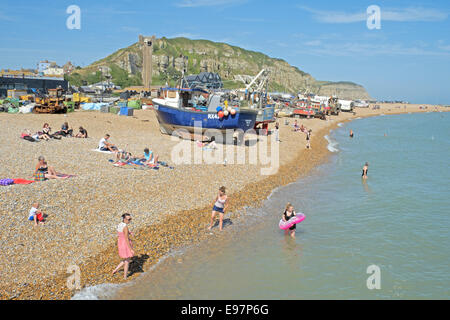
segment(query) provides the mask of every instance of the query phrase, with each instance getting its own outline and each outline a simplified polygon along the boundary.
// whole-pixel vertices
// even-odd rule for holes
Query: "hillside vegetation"
[[[280,59],[270,57],[262,53],[248,50],[224,43],[220,43],[207,40],[192,40],[185,38],[178,38],[168,39],[164,37],[155,41],[153,49],[153,67],[152,80],[154,85],[163,85],[167,82],[172,85],[178,82],[183,69],[187,70],[187,75],[203,72],[218,72],[223,80],[225,88],[234,88],[245,87],[244,83],[235,80],[235,75],[249,75],[254,76],[263,68],[271,70],[269,86],[269,91],[289,92],[293,93],[306,90],[320,94],[337,94],[343,98],[357,98],[366,99],[371,98],[362,86],[349,82],[337,82],[317,81],[310,75]],[[142,56],[140,43],[135,43],[128,47],[121,49],[102,59],[97,61],[86,67],[73,73],[68,78],[72,85],[90,84],[100,81],[106,75],[110,75],[114,83],[123,87],[135,85],[142,85]]]

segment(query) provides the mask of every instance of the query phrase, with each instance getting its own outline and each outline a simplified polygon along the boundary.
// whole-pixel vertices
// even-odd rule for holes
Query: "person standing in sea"
[[[370,163],[366,162],[362,170],[362,177],[363,179],[367,179],[368,177],[368,168],[369,164]]]
[[[122,222],[118,225],[117,229],[118,235],[118,251],[119,255],[122,260],[112,274],[114,275],[116,273],[123,267],[124,269],[124,279],[127,279],[129,267],[130,260],[135,254],[132,247],[132,243],[130,239],[131,232],[129,231],[128,226],[132,219],[130,214],[126,213],[122,215]]]
[[[350,138],[353,138],[354,137],[354,133],[353,130],[350,130]]]
[[[293,205],[290,203],[288,203],[282,216],[282,220],[285,222],[289,221],[292,218],[296,216]],[[290,236],[295,239],[296,225],[294,224],[293,226],[288,229],[290,230],[285,230],[285,235],[288,235],[290,232]]]

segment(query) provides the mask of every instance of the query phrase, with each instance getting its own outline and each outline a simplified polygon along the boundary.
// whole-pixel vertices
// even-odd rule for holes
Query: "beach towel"
[[[147,169],[159,170],[159,167],[156,165],[147,165],[140,163],[139,164],[131,162],[115,162],[117,163],[113,163],[113,166],[126,169],[149,170]]]
[[[14,184],[14,180],[12,179],[0,179],[0,185],[3,186],[8,186]]]
[[[18,184],[25,185],[33,183],[34,181],[22,179],[12,179],[14,180],[14,184]]]
[[[45,173],[40,171],[38,171],[33,174],[34,181],[37,182],[48,180],[49,179],[45,178]]]
[[[26,140],[30,142],[39,142],[39,140],[37,140],[32,137],[28,135],[24,135],[23,137],[22,135],[22,139]]]
[[[113,154],[113,152],[107,151],[103,151],[99,149],[94,149],[91,151],[107,154]]]
[[[62,174],[57,174],[58,177],[65,178],[71,178],[76,177],[76,175]]]

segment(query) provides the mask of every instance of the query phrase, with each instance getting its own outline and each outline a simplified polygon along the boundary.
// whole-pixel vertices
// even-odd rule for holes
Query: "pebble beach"
[[[245,215],[245,206],[257,206],[274,188],[294,181],[325,161],[329,153],[324,136],[339,123],[362,117],[414,112],[447,111],[448,108],[425,105],[381,104],[381,109],[355,109],[356,113],[342,113],[325,121],[317,119],[298,119],[298,123],[312,130],[312,150],[306,150],[305,134],[292,130],[293,118],[280,118],[280,168],[275,175],[261,175],[262,164],[227,165],[219,164],[173,164],[172,151],[180,141],[161,134],[153,110],[138,110],[132,118],[99,112],[79,111],[65,115],[0,114],[0,179],[31,179],[39,156],[43,156],[58,172],[77,176],[64,180],[52,180],[24,185],[0,186],[0,248],[0,299],[70,299],[74,292],[67,287],[68,267],[76,265],[81,270],[81,287],[107,283],[120,283],[124,281],[121,273],[112,277],[111,272],[119,261],[116,244],[116,227],[123,213],[128,212],[134,217],[131,226],[136,255],[131,266],[131,280],[146,271],[171,250],[203,240],[210,236],[206,229],[210,218],[211,204],[220,186],[226,186],[230,201],[230,208],[226,218],[237,219]],[[111,135],[111,142],[135,155],[141,155],[147,146],[174,169],[162,167],[158,170],[145,170],[117,168],[108,161],[115,156],[92,151],[106,132]],[[66,120],[76,133],[79,126],[87,128],[89,139],[65,138],[34,143],[19,138],[23,130],[39,131],[46,121],[56,132]],[[49,217],[44,225],[35,226],[26,218],[33,202],[39,202],[42,210]],[[257,136],[249,136],[249,140],[259,144]],[[233,146],[236,153],[246,146]],[[193,149],[197,147],[195,142],[190,142]]]

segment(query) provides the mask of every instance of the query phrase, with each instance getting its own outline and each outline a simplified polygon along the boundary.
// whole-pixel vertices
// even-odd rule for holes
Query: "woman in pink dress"
[[[119,255],[122,260],[115,270],[111,273],[114,274],[119,271],[123,267],[124,269],[124,279],[126,279],[128,274],[129,264],[131,259],[135,254],[133,250],[132,245],[130,238],[130,233],[128,229],[128,225],[131,221],[131,214],[126,213],[122,216],[123,222],[119,224],[117,228],[118,236],[118,251]]]

